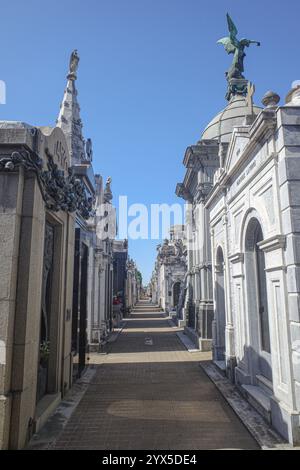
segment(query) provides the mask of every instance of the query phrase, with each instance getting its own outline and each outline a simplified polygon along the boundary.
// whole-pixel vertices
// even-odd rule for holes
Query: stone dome
[[[223,110],[215,116],[205,129],[202,135],[201,139],[210,139],[219,140],[225,143],[230,141],[233,128],[237,126],[244,125],[245,120],[245,116],[247,113],[247,105],[244,97],[240,95],[235,95],[228,104],[224,110]],[[262,108],[254,105],[253,110],[255,115],[258,115]]]

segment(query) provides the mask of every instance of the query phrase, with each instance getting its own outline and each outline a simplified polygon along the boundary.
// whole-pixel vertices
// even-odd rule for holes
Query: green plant
[[[45,363],[49,361],[48,360],[50,355],[50,342],[45,340],[44,339],[40,345],[40,359],[41,363]]]

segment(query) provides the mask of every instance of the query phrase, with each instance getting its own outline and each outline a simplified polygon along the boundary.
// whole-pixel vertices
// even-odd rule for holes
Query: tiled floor
[[[191,354],[186,351],[176,335],[177,330],[171,327],[163,314],[141,306],[132,314],[123,331],[115,342],[110,344],[107,355],[91,354],[90,362],[97,365],[97,371],[84,396],[55,444],[55,449],[127,449],[131,450],[140,449],[229,449],[255,449],[259,447],[246,429],[199,366],[199,361],[210,358],[208,353],[197,353]]]

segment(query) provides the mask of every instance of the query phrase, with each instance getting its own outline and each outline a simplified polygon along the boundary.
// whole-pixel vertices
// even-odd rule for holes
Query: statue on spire
[[[69,67],[69,72],[67,78],[71,80],[76,80],[77,78],[76,72],[77,72],[79,60],[80,60],[77,49],[75,49],[71,54],[70,58]]]
[[[247,81],[243,75],[244,69],[245,47],[249,47],[251,43],[260,46],[260,42],[247,39],[244,38],[240,40],[237,39],[238,30],[227,12],[227,20],[229,33],[229,37],[225,37],[217,41],[217,43],[223,44],[227,53],[234,55],[231,66],[225,74],[228,82],[228,91],[226,97],[229,101],[233,95],[240,94],[246,97],[247,91]]]
[[[108,177],[106,183],[104,191],[104,202],[106,203],[110,203],[113,197],[113,195],[111,190],[111,186],[112,178],[110,177]]]

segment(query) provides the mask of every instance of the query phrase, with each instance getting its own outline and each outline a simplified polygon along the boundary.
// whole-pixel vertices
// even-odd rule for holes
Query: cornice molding
[[[60,169],[48,149],[45,150],[47,158],[47,170],[44,169],[44,162],[37,154],[24,150],[19,152],[15,151],[8,155],[0,157],[0,171],[7,172],[12,172],[18,170],[21,166],[27,171],[32,171],[36,176],[46,208],[49,210],[57,212],[61,210],[65,212],[78,212],[84,219],[88,219],[94,215],[93,204],[95,199],[87,194],[86,188],[81,179],[76,177],[72,166],[68,168],[68,176],[65,176],[64,170]]]
[[[199,166],[205,166],[205,163],[210,162],[219,162],[219,146],[218,141],[205,139],[200,141],[195,145],[189,146],[186,150],[183,161],[184,166],[187,168],[191,168],[196,170],[199,169]]]
[[[273,251],[279,249],[283,249],[285,248],[286,240],[286,236],[284,235],[278,235],[271,237],[262,241],[258,243],[259,248],[265,252],[268,252]]]
[[[235,264],[236,263],[243,263],[244,261],[244,253],[238,252],[240,253],[237,253],[233,254],[228,257],[231,262],[231,263]]]

